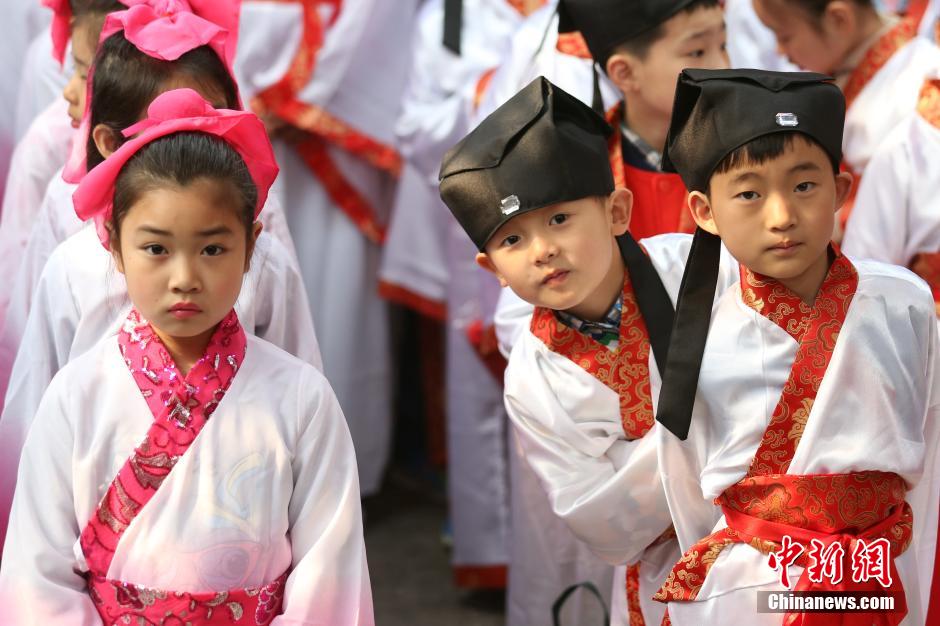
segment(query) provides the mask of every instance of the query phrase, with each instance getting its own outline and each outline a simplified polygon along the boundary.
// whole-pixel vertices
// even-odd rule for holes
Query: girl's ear
[[[693,218],[697,225],[705,231],[715,235],[719,234],[716,226],[710,201],[707,195],[699,191],[693,191],[689,194],[687,202]]]
[[[109,243],[111,255],[117,269],[122,274],[126,273],[124,271],[123,259],[120,250],[120,245],[112,223],[109,222],[105,225],[109,233]]]
[[[92,137],[98,150],[102,157],[107,158],[120,147],[117,139],[113,131],[106,124],[97,124],[92,131]]]
[[[249,236],[247,245],[244,269],[244,273],[248,272],[250,268],[250,264],[255,246],[258,238],[263,230],[263,223],[256,220],[252,226],[252,231]]]

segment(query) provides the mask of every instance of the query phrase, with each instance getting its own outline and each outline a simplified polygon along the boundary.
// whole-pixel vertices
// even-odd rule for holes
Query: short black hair
[[[144,146],[127,161],[116,179],[110,228],[114,248],[120,250],[120,227],[129,210],[146,192],[167,187],[182,188],[200,179],[219,182],[238,206],[239,217],[246,230],[246,239],[250,241],[258,198],[258,189],[243,158],[233,147],[219,137],[192,131],[185,131],[161,137]]]
[[[102,43],[95,57],[90,108],[90,128],[94,129],[99,124],[105,124],[119,143],[123,143],[122,131],[136,123],[166,83],[174,77],[185,76],[192,78],[201,86],[213,89],[223,95],[225,108],[239,109],[238,88],[226,65],[214,50],[206,45],[188,51],[175,61],[166,61],[150,57],[127,40],[123,32],[116,32]],[[86,166],[89,171],[104,160],[90,131],[86,146]]]
[[[613,53],[628,53],[642,60],[646,58],[652,46],[665,35],[665,22],[663,22],[616,46]],[[721,6],[720,0],[695,0],[672,16],[692,13],[700,9],[708,9]]]
[[[804,133],[796,131],[783,131],[758,137],[732,151],[719,162],[711,176],[721,174],[746,165],[759,165],[782,155],[799,138],[808,143],[817,146],[828,156],[833,169],[833,175],[838,174],[841,165],[834,160],[820,143],[810,136]],[[710,187],[705,194],[710,196]]]

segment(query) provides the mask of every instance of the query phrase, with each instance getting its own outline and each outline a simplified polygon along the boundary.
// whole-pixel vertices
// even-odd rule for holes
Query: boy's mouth
[[[560,269],[552,272],[542,279],[542,285],[552,286],[563,282],[569,273],[569,270],[560,270]]]
[[[793,250],[803,244],[793,241],[787,240],[770,247],[770,250],[778,251],[783,252],[788,252]]]

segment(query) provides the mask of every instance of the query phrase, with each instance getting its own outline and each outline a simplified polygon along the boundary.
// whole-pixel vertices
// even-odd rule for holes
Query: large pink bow
[[[94,219],[99,237],[105,248],[109,248],[109,236],[106,225],[112,214],[114,188],[117,178],[127,161],[144,146],[161,137],[180,132],[190,131],[201,132],[222,138],[234,148],[244,160],[258,189],[258,201],[255,211],[256,218],[267,199],[268,192],[278,173],[278,169],[272,147],[262,122],[251,112],[214,108],[192,89],[177,89],[159,95],[150,105],[147,118],[124,131],[124,135],[130,139],[104,161],[85,176],[74,193],[73,200],[76,213],[81,220]]]

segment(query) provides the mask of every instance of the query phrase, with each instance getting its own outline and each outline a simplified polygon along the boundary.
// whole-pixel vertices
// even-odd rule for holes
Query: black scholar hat
[[[439,175],[440,196],[481,252],[490,238],[505,222],[517,215],[553,204],[593,196],[606,196],[614,190],[614,184],[608,156],[607,139],[613,129],[591,108],[540,76],[497,109],[445,155]]]
[[[782,132],[801,132],[819,143],[837,167],[842,157],[842,140],[845,112],[845,100],[841,90],[825,75],[806,72],[777,72],[748,69],[716,70],[686,69],[679,75],[671,123],[663,156],[663,171],[678,172],[689,190],[706,191],[713,171],[727,155],[743,145],[762,136]]]
[[[616,47],[661,24],[694,2],[696,0],[560,0],[558,8],[559,16],[559,32],[580,31],[586,42],[595,61],[603,66]]]

